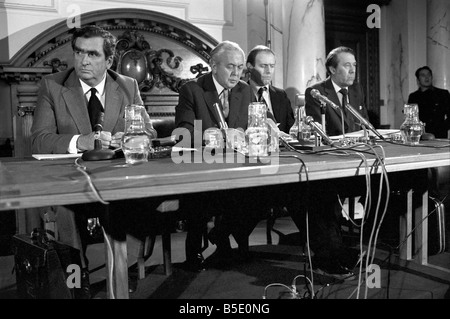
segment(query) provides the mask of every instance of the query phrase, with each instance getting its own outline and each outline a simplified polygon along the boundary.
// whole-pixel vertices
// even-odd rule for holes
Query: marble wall
[[[296,94],[304,95],[306,88],[324,79],[326,74],[325,65],[325,31],[324,8],[323,0],[282,0],[284,18],[283,19],[284,40],[283,44],[284,58],[284,70],[285,88],[292,102]]]
[[[428,64],[433,71],[433,75],[434,85],[441,88],[450,89],[450,1],[446,0],[427,0],[427,60]]]
[[[382,7],[382,16],[380,32],[380,97],[384,102],[380,111],[380,124],[390,124],[392,128],[398,128],[404,120],[403,105],[407,102],[409,94],[418,89],[414,72],[421,66],[428,65],[433,71],[435,86],[443,88],[450,89],[450,1],[446,0],[392,0],[389,5]]]

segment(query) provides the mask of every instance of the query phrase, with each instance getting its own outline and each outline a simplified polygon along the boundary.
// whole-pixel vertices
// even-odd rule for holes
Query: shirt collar
[[[332,80],[331,81],[336,92],[336,93],[340,93],[339,91],[342,89],[347,89],[348,91],[348,87],[342,87],[342,88],[338,85]]]
[[[221,85],[219,83],[215,78],[216,77],[212,76],[214,84],[218,93],[219,96],[225,88]]]
[[[104,94],[106,79],[106,71],[105,74],[102,80],[101,81],[95,88],[100,96],[101,96]],[[83,91],[83,93],[86,94],[92,87],[88,85],[80,79],[78,80],[80,81]]]
[[[256,95],[261,87],[266,87],[266,92],[270,92],[269,91],[268,85],[263,86],[259,86],[256,82],[251,79],[250,78],[249,82],[252,89],[255,95]]]

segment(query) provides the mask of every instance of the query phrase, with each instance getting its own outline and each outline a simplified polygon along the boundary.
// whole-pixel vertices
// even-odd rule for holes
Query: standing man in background
[[[449,136],[450,124],[450,94],[448,90],[438,88],[433,85],[433,78],[432,71],[428,66],[424,66],[417,69],[415,73],[418,86],[418,90],[410,94],[408,100],[408,104],[417,103],[419,108],[419,118],[425,125],[425,132],[433,134],[436,138],[446,138]]]

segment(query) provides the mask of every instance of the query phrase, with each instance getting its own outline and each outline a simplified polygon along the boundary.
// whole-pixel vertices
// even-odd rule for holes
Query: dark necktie
[[[263,94],[266,90],[267,92],[267,87],[264,86],[260,88],[257,93],[258,101],[258,102],[262,102],[266,104],[267,110],[267,117],[270,118],[276,122],[275,118],[270,109],[266,101],[263,96]]]
[[[90,90],[91,94],[88,105],[88,110],[92,129],[94,130],[95,125],[99,123],[100,116],[103,110],[102,104],[96,95],[97,90],[95,88],[91,88]]]
[[[348,132],[352,132],[356,130],[354,119],[347,111],[346,104],[347,106],[348,96],[348,90],[344,88],[342,88],[339,92],[343,95],[342,102],[343,113],[346,120],[346,130],[348,130]],[[348,124],[348,128],[347,126]]]
[[[341,93],[343,97],[342,98],[342,102],[341,104],[345,115],[346,110],[346,108],[348,97],[348,90],[344,88],[342,88],[339,92]]]
[[[225,119],[226,118],[228,118],[229,112],[229,90],[225,89],[224,89],[221,94],[221,97],[220,95],[223,111]]]
[[[264,86],[259,89],[257,94],[258,98],[258,102],[263,102],[267,104],[263,96],[263,94],[267,89],[268,88]]]

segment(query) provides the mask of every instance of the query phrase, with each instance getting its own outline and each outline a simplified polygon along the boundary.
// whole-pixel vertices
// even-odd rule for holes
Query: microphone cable
[[[77,170],[83,174],[86,177],[88,184],[94,195],[97,199],[100,202],[105,205],[106,205],[110,204],[102,198],[92,181],[91,177],[90,176],[87,172],[87,167],[83,165],[82,165],[78,162],[80,158],[76,158],[74,163]]]
[[[95,196],[99,202],[105,205],[105,210],[107,214],[109,210],[109,203],[102,198],[97,189],[93,183],[91,178],[87,171],[87,167],[79,163],[80,158],[76,158],[74,163],[77,170],[83,174],[86,178],[89,186]],[[113,284],[114,260],[114,256],[111,244],[103,226],[102,225],[102,229],[106,245],[109,252],[109,256],[111,256],[112,260],[109,268],[110,270],[108,274],[109,282],[109,288],[112,299],[115,299]]]
[[[312,299],[315,299],[316,295],[314,291],[314,277],[312,263],[310,246],[309,241],[309,226],[308,213],[309,211],[307,207],[305,215],[306,215],[306,242],[308,254],[308,260],[310,267],[310,274],[311,278],[307,280],[309,280],[311,287],[311,291],[309,291]],[[301,175],[304,168],[305,171],[306,185],[306,189],[305,196],[308,200],[309,196],[309,178],[308,169],[305,163],[301,158],[296,155],[279,155],[280,157],[287,158],[294,158],[301,162],[302,164],[298,173],[300,182],[302,181]],[[287,142],[282,139],[280,139],[284,145],[288,148],[292,148]],[[308,285],[307,288],[309,290]],[[306,206],[309,207],[309,205]]]

